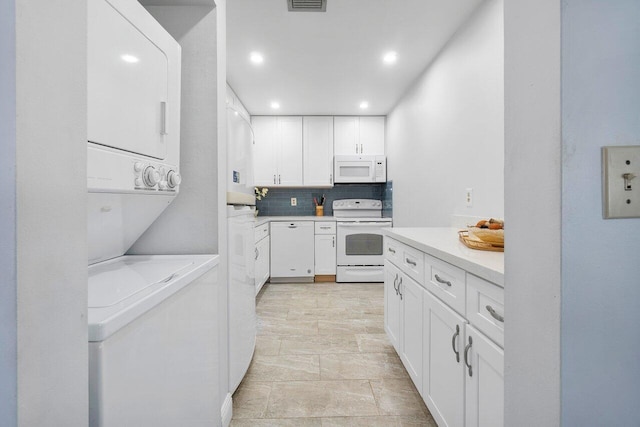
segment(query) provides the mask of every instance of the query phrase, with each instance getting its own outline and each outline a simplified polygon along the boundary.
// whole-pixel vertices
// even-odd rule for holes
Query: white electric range
[[[382,204],[381,200],[363,199],[345,199],[334,201],[332,205],[333,209],[333,214],[337,221],[337,282],[384,282],[383,236],[382,229],[392,226],[392,218],[382,218]]]

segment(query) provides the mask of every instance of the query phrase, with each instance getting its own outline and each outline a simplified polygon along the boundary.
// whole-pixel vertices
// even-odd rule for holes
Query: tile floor
[[[233,419],[231,425],[235,427],[289,426],[302,427],[354,426],[379,427],[437,426],[431,416],[384,332],[383,284],[354,284],[314,283],[310,284],[266,284],[257,299],[258,335],[254,358],[247,374],[233,397]]]

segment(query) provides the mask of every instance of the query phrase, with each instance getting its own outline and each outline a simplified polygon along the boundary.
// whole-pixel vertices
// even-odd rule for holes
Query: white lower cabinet
[[[255,252],[255,277],[256,295],[269,278],[270,272],[270,239],[268,235],[256,243]]]
[[[393,264],[385,259],[385,280],[384,284],[385,316],[385,330],[408,372],[416,387],[420,391],[422,387],[422,355],[423,351],[422,340],[422,318],[424,289],[415,281],[409,277]]]
[[[466,362],[469,366],[465,366],[466,412],[465,410],[466,419],[465,426],[470,427],[483,427],[504,426],[503,416],[504,410],[504,350],[491,341],[487,337],[472,326],[467,326],[465,336]]]
[[[388,260],[384,260],[385,267],[384,272],[384,326],[388,337],[398,354],[401,354],[400,343],[400,300],[397,285],[401,274],[399,269]]]
[[[421,392],[423,384],[423,324],[422,320],[423,308],[423,297],[426,292],[416,281],[401,273],[398,285],[401,302],[401,348],[400,356],[402,361],[417,389]]]
[[[337,267],[336,262],[336,235],[315,235],[315,275],[336,275],[336,271]]]
[[[464,400],[465,392],[465,377],[463,357],[464,348],[464,334],[466,323],[464,319],[428,292],[425,297],[423,321],[423,355],[423,397],[433,416],[439,426],[460,427],[464,426],[465,410]]]
[[[385,331],[439,427],[502,427],[504,403],[504,351],[502,347],[504,317],[503,288],[389,237],[385,237],[385,279],[384,286],[385,308]]]

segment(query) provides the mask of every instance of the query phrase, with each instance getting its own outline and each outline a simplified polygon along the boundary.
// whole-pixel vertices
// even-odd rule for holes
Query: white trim
[[[221,408],[221,419],[223,427],[228,427],[231,421],[233,413],[232,395],[228,392]]]

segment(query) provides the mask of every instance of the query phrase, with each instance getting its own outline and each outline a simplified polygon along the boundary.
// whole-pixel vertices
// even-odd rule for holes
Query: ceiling
[[[227,80],[252,115],[288,114],[293,115],[386,115],[449,39],[483,0],[327,0],[327,12],[288,12],[287,0],[228,0],[227,5]],[[382,57],[388,50],[397,52],[397,62],[392,65],[383,64]],[[257,66],[249,60],[250,52],[259,51],[264,57],[264,62]],[[370,107],[363,111],[359,106],[362,101],[367,101]],[[271,108],[273,100],[280,104],[278,111]]]

